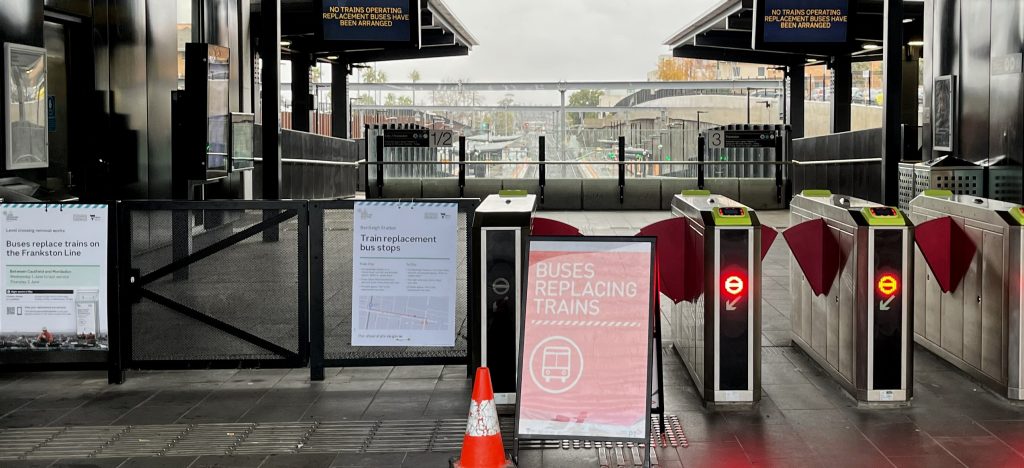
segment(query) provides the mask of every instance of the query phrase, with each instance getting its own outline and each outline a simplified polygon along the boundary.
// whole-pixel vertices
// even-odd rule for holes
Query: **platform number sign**
[[[772,130],[734,130],[716,129],[707,131],[707,148],[712,149],[741,148],[774,148],[776,144],[777,132]]]
[[[454,133],[450,130],[430,130],[430,147],[449,147],[453,146]]]

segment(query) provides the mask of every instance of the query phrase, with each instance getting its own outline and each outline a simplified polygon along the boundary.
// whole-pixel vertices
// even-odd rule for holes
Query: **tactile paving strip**
[[[430,452],[457,451],[461,446],[466,426],[465,419],[438,419],[434,420],[397,420],[279,423],[184,424],[109,426],[73,426],[42,428],[12,428],[0,431],[0,460],[79,458],[113,458],[175,456],[360,452]],[[643,452],[650,446],[684,447],[688,445],[679,420],[675,415],[666,415],[664,434],[657,416],[652,417],[651,444],[597,442],[586,440],[537,440],[521,441],[520,450],[553,449],[597,451],[602,467],[640,466]],[[511,419],[502,419],[501,428],[507,449],[511,448],[514,423]]]

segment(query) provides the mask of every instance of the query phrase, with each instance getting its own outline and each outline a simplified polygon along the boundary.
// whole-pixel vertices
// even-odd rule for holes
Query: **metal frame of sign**
[[[826,56],[843,54],[860,49],[851,38],[853,33],[852,26],[856,21],[856,0],[847,0],[847,25],[846,40],[842,42],[768,42],[764,41],[763,23],[765,14],[765,0],[754,0],[753,17],[752,25],[753,29],[752,38],[752,46],[754,50],[806,53],[806,54]]]
[[[956,75],[944,75],[937,77],[934,81],[933,90],[940,90],[940,84],[944,83],[949,93],[944,96],[937,92],[934,92],[935,100],[932,105],[932,131],[933,151],[940,151],[953,152],[956,145],[957,122],[957,104],[958,84]],[[945,104],[945,124],[942,128],[938,125],[939,119],[939,115],[942,110],[938,105],[941,99]],[[945,130],[948,134],[948,145],[937,143],[940,130]]]
[[[15,170],[45,168],[49,168],[49,138],[48,131],[37,132],[41,141],[44,152],[44,160],[31,162],[17,162],[14,153],[14,138],[12,117],[13,113],[12,99],[14,92],[11,81],[14,74],[20,74],[20,69],[12,69],[12,57],[16,54],[33,55],[38,59],[42,59],[42,65],[43,69],[42,78],[43,95],[46,96],[49,91],[48,84],[48,73],[45,48],[9,42],[3,44],[3,71],[0,76],[5,81],[0,87],[3,91],[3,99],[5,103],[3,116],[5,133],[5,170]],[[46,130],[46,123],[41,127]]]
[[[422,0],[409,0],[410,22],[410,38],[406,41],[363,41],[353,40],[349,41],[339,40],[329,40],[325,38],[322,14],[325,1],[331,0],[318,0],[314,3],[317,9],[315,13],[316,23],[314,30],[316,40],[338,51],[343,51],[350,46],[357,46],[361,49],[388,48],[405,45],[415,49],[420,49],[422,41],[421,8],[423,4]]]
[[[650,294],[647,313],[648,327],[648,346],[647,359],[644,365],[646,375],[646,420],[644,436],[639,438],[591,437],[584,435],[577,436],[580,439],[605,442],[634,442],[647,446],[643,466],[650,467],[650,453],[655,447],[650,446],[652,403],[652,370],[654,354],[656,313],[655,308],[657,291],[656,276],[656,237],[599,236],[574,237],[540,236],[528,236],[528,245],[532,246],[533,242],[560,242],[576,244],[589,242],[622,243],[643,243],[650,244],[649,290]],[[517,398],[513,436],[513,456],[518,461],[519,440],[560,440],[567,437],[563,435],[537,434],[520,435],[519,430],[522,395],[523,354],[526,334],[526,306],[530,294],[527,288],[527,293],[521,297],[523,313],[520,318],[519,354],[517,388]],[[528,263],[526,272],[524,286],[528,286]]]

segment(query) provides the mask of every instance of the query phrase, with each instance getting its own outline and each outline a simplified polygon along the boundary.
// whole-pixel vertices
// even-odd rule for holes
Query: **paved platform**
[[[63,372],[32,374],[0,374],[0,467],[443,467],[458,450],[471,389],[463,366],[330,368],[325,382],[310,382],[308,369],[157,371],[131,372],[125,385],[108,386],[104,372]],[[667,414],[679,426],[656,444],[658,467],[771,467],[987,467],[1024,466],[1024,406],[1015,405],[985,389],[964,374],[920,348],[915,351],[915,398],[909,406],[894,408],[861,408],[808,357],[789,345],[788,250],[781,240],[773,246],[764,265],[763,400],[755,410],[709,411],[703,408],[696,390],[671,347],[663,349]],[[601,467],[634,466],[633,448],[627,446],[555,441],[542,447],[527,447],[521,454],[521,467]],[[663,212],[591,213],[545,213],[541,214],[575,224],[590,234],[632,235],[642,226],[665,217]],[[762,213],[762,221],[777,228],[789,222],[787,213]]]

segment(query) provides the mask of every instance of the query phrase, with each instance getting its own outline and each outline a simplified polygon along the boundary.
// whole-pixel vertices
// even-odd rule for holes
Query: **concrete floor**
[[[65,372],[0,375],[0,467],[54,466],[141,467],[443,467],[456,452],[471,390],[464,366],[421,366],[329,369],[325,382],[309,382],[307,369],[279,370],[132,371],[124,385],[108,386],[104,372]],[[789,467],[930,467],[961,466],[984,467],[1024,466],[1024,407],[1009,403],[926,351],[915,350],[915,397],[909,406],[884,409],[861,408],[808,357],[789,345],[788,250],[781,238],[772,248],[764,264],[762,401],[755,410],[707,411],[672,348],[663,349],[667,414],[678,416],[687,444],[657,446],[660,467],[717,467],[768,466]],[[522,451],[521,467],[564,467],[633,466],[628,449],[567,446]],[[574,224],[589,234],[633,235],[640,227],[666,217],[663,212],[589,213],[547,213],[540,214]],[[326,439],[316,439],[330,428],[347,431],[372,426],[359,448],[317,449]],[[112,456],[127,443],[152,443],[163,456]],[[162,431],[190,433],[166,443],[132,434],[156,434]],[[780,228],[788,222],[787,213],[769,212],[760,216],[765,223]],[[290,455],[271,441],[301,440]],[[411,448],[416,437],[430,438],[429,448]],[[316,425],[312,438],[303,439],[301,431]]]

